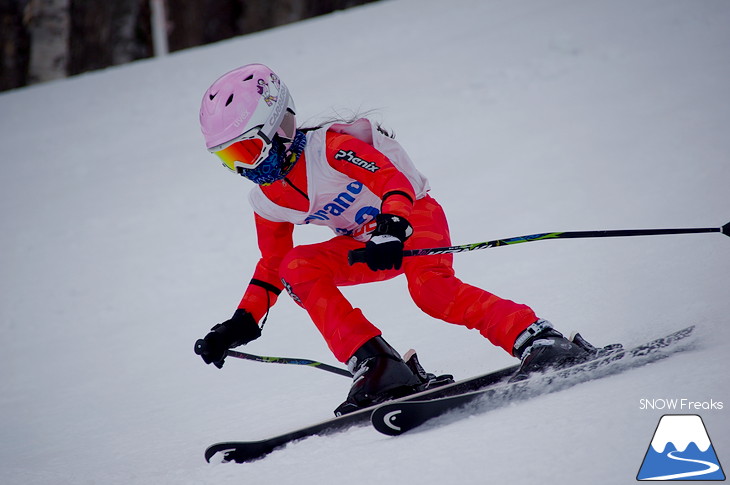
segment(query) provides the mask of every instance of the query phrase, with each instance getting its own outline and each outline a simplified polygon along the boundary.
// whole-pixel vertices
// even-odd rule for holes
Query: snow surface
[[[302,123],[368,110],[392,129],[431,182],[433,194],[447,209],[455,244],[548,231],[659,227],[718,227],[730,220],[730,81],[730,3],[724,0],[520,0],[390,0],[171,55],[0,95],[0,270],[0,437],[0,481],[4,484],[110,483],[273,483],[277,484],[374,483],[632,483],[662,413],[700,413],[722,464],[730,464],[730,380],[728,376],[730,325],[730,240],[719,234],[540,242],[456,256],[456,270],[463,279],[532,307],[566,333],[576,329],[595,344],[634,343],[696,323],[701,335],[696,349],[645,367],[441,426],[390,439],[365,426],[336,436],[307,439],[258,462],[241,465],[206,465],[201,454],[209,443],[231,439],[255,439],[329,417],[348,389],[347,379],[309,368],[230,360],[220,372],[193,355],[193,342],[233,312],[258,258],[245,180],[230,175],[204,149],[196,118],[201,94],[218,75],[247,62],[265,62],[291,87]],[[512,363],[512,359],[471,331],[430,319],[410,302],[403,278],[345,290],[399,350],[415,347],[427,369],[463,377]],[[263,337],[244,348],[253,353],[311,358],[337,364],[303,311],[284,295],[271,313]],[[724,402],[724,409],[640,409],[641,398]],[[297,242],[314,242],[331,236],[324,228],[304,227],[297,231]]]

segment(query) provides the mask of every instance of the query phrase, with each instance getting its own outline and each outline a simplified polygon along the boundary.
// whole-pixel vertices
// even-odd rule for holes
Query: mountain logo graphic
[[[660,420],[647,451],[637,476],[637,480],[652,480],[657,481],[680,480],[695,480],[722,481],[726,478],[701,417],[697,415],[663,415]]]

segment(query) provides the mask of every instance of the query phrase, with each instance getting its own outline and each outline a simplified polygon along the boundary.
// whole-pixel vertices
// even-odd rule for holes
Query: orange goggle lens
[[[237,173],[237,167],[248,169],[254,168],[260,163],[261,157],[264,152],[266,145],[260,137],[238,141],[227,147],[221,150],[214,152],[228,168]]]

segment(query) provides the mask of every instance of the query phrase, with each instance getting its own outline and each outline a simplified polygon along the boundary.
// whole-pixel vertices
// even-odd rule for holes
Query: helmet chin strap
[[[293,162],[295,162],[303,152],[306,145],[306,135],[302,131],[296,130],[292,140],[288,148],[287,152],[287,158],[293,158]]]
[[[303,152],[306,145],[306,135],[298,129],[295,133],[294,138],[286,151],[284,157],[283,168],[284,176],[281,178],[285,178],[286,176],[296,163]]]

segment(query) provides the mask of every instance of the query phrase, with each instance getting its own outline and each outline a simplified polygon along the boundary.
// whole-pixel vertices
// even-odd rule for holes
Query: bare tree
[[[70,0],[31,0],[26,7],[24,14],[30,37],[30,54],[28,78],[29,84],[67,77],[68,71],[70,20]]]
[[[26,84],[29,53],[29,38],[27,30],[23,24],[23,13],[27,0],[0,0],[0,91],[19,87]]]
[[[25,85],[64,77],[148,57],[153,54],[150,0],[0,0],[0,91]],[[378,0],[166,0],[169,49],[175,51],[269,28],[337,10]]]
[[[136,29],[140,19],[140,14],[141,2],[138,0],[116,0],[112,2],[114,6],[114,11],[111,19],[112,25],[111,30],[116,40],[111,43],[111,61],[113,65],[123,64],[139,58],[138,53],[139,49]]]

